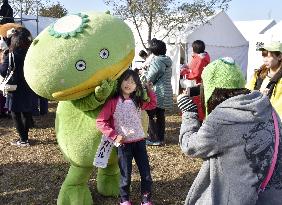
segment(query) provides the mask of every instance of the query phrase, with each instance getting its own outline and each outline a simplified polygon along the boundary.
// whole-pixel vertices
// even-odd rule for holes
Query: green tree
[[[49,6],[41,7],[39,13],[40,16],[52,17],[56,18],[60,18],[66,15],[68,12],[66,8],[58,2],[55,4],[53,4]]]
[[[207,21],[207,17],[213,15],[217,9],[225,10],[228,9],[228,3],[232,0],[193,0],[189,1],[171,0],[104,0],[105,4],[111,6],[113,9],[114,14],[125,20],[127,20],[133,23],[137,31],[138,31],[139,37],[145,49],[146,48],[146,39],[147,42],[151,40],[153,34],[159,30],[163,30],[164,27],[167,33],[163,35],[163,38],[167,37],[170,33],[177,31],[182,31],[187,24],[194,26]],[[148,29],[147,39],[141,36],[141,24],[146,26]]]

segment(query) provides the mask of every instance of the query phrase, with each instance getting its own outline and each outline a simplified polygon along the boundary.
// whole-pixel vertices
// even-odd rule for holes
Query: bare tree
[[[18,14],[19,16],[22,11],[22,14],[29,15],[36,15],[37,13],[37,6],[39,11],[41,7],[46,7],[46,5],[50,4],[50,0],[41,1],[39,0],[14,0],[12,1],[10,0],[9,3],[13,9],[14,13],[14,16]]]
[[[206,21],[208,16],[213,15],[217,9],[221,9],[226,10],[228,7],[228,3],[232,0],[195,0],[189,1],[192,3],[187,3],[187,1],[173,0],[104,0],[105,4],[110,6],[113,8],[114,14],[125,20],[127,20],[133,23],[137,31],[138,31],[139,37],[145,49],[146,47],[145,40],[150,41],[153,33],[165,28],[166,32],[163,36],[164,38],[177,30],[179,31],[183,30],[185,25],[190,24],[196,25]],[[140,30],[142,25],[143,27],[145,23],[148,29],[147,40],[142,36]]]

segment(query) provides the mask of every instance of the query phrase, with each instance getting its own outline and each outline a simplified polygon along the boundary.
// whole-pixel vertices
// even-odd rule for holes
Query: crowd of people
[[[231,57],[220,58],[211,62],[209,54],[205,49],[205,43],[199,39],[192,43],[193,52],[190,62],[185,64],[181,69],[181,79],[182,92],[177,98],[177,103],[182,115],[182,120],[179,138],[179,144],[182,151],[191,157],[203,159],[203,164],[187,195],[185,205],[231,204],[250,205],[280,204],[282,200],[282,158],[281,131],[282,104],[282,43],[278,42],[265,43],[260,49],[264,63],[256,72],[250,82],[246,83],[241,69]],[[166,44],[162,41],[154,38],[149,43],[147,51],[142,50],[139,54],[144,60],[142,66],[134,71],[130,69],[124,72],[118,80],[116,92],[104,105],[96,120],[97,127],[105,136],[111,138],[117,146],[119,165],[121,175],[120,182],[120,205],[131,205],[130,198],[130,191],[132,168],[132,159],[136,162],[141,178],[141,205],[152,205],[153,198],[152,187],[153,181],[146,146],[164,146],[166,141],[165,124],[166,112],[173,109],[173,95],[171,82],[172,72],[172,60],[166,54]],[[24,27],[14,28],[9,37],[0,39],[1,58],[0,63],[0,73],[3,78],[13,71],[9,84],[17,85],[16,89],[4,91],[0,96],[0,118],[11,116],[20,139],[10,143],[17,146],[29,146],[28,131],[34,125],[33,115],[45,115],[48,111],[48,100],[36,95],[30,88],[25,80],[23,70],[25,56],[32,41],[31,33]],[[142,110],[146,111],[148,119],[148,128],[144,128]]]
[[[281,120],[282,100],[281,96],[282,50],[282,43],[278,42],[265,43],[260,49],[264,63],[260,69],[256,70],[250,82],[246,83],[242,70],[231,57],[226,57],[210,62],[209,54],[205,50],[205,45],[203,41],[197,39],[192,45],[193,51],[192,60],[181,68],[181,93],[176,100],[182,113],[182,120],[179,138],[179,143],[182,151],[189,156],[203,159],[202,167],[190,189],[184,205],[206,204],[280,204],[282,189],[282,146],[279,144],[281,140]],[[145,62],[138,71],[142,79],[153,83],[155,92],[163,91],[163,96],[168,100],[172,99],[165,87],[160,89],[155,82],[164,75],[171,77],[171,64],[163,52],[164,60],[160,62],[160,53],[153,52],[151,47],[155,43],[151,41],[148,49],[149,55],[144,51],[139,53],[140,57],[144,57]],[[161,130],[164,126],[163,121],[156,116],[150,116],[151,112],[164,111],[169,107],[160,107],[158,100],[163,100],[157,95],[157,107],[153,110],[147,110],[150,119],[148,133],[147,145],[163,145],[164,139],[164,134]],[[154,136],[153,126],[157,127],[157,136]],[[161,82],[166,83],[166,77]],[[157,72],[162,70],[161,75]]]

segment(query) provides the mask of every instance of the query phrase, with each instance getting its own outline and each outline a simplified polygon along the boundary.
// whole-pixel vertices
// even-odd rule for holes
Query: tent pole
[[[38,0],[36,2],[37,9],[36,12],[36,18],[37,32],[37,36],[39,33],[39,29],[38,22],[39,24],[38,15]]]
[[[20,24],[22,25],[23,24],[22,19],[22,11],[23,13],[22,8],[22,0],[20,2]]]

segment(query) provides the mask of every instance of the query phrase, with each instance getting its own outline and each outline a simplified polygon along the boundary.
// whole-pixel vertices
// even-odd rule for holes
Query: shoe
[[[152,202],[148,202],[144,203],[142,201],[141,205],[153,205],[153,203]]]
[[[155,146],[161,146],[163,144],[159,141],[156,141],[155,143],[154,141],[152,145]]]
[[[30,146],[29,142],[27,141],[29,140],[25,141],[18,140],[18,141],[11,142],[11,146],[12,145],[23,147]]]
[[[146,145],[152,146],[154,142],[150,141],[151,140],[146,140]]]
[[[153,205],[151,201],[151,194],[149,193],[145,193],[142,195],[141,204],[142,205]]]
[[[149,140],[146,140],[146,145],[153,146],[160,146],[164,145],[164,142],[158,141],[153,142]]]
[[[126,202],[120,202],[120,205],[131,205],[133,204],[129,201],[124,201]]]

